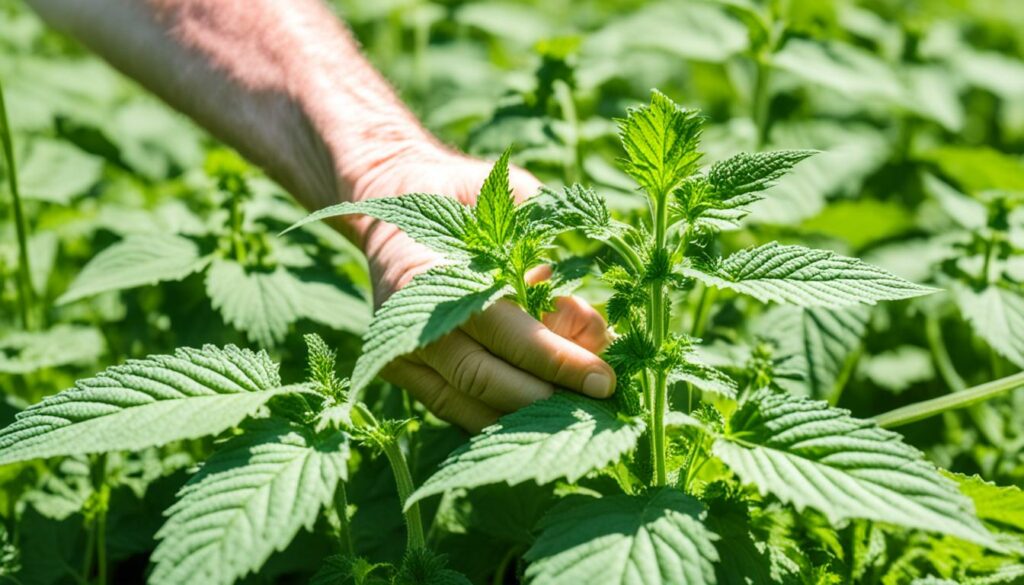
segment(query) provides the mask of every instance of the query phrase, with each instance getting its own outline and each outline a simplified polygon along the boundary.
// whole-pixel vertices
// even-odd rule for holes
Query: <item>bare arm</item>
[[[423,128],[361,54],[348,31],[319,0],[27,0],[54,27],[70,34],[261,167],[311,209],[343,201],[394,195],[415,191],[451,194],[470,204],[490,167],[444,147]],[[389,365],[382,375],[407,389],[438,415],[475,431],[503,414],[548,395],[559,385],[603,398],[615,387],[613,370],[595,355],[607,342],[605,324],[598,313],[577,298],[564,298],[542,325],[508,302],[500,302],[439,342]],[[392,226],[361,217],[338,225],[367,255],[378,304],[438,258]],[[511,178],[519,198],[534,194],[540,185],[530,174],[515,168]]]

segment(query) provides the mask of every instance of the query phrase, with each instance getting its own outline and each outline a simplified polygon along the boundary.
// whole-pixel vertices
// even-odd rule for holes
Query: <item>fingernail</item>
[[[582,389],[584,393],[596,398],[605,398],[611,395],[613,389],[612,384],[612,380],[607,374],[599,372],[593,372],[584,377]]]

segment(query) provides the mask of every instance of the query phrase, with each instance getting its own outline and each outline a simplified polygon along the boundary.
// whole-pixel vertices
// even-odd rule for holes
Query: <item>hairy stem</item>
[[[230,213],[231,233],[231,239],[236,260],[242,265],[246,265],[247,261],[247,256],[244,244],[242,232],[242,215],[239,198],[237,194],[231,193]]]
[[[31,327],[30,316],[33,299],[33,292],[31,280],[31,273],[27,241],[27,229],[18,184],[17,171],[2,85],[0,85],[0,143],[2,143],[9,189],[11,193],[14,220],[18,244],[18,276],[17,280],[18,300],[18,309],[23,328],[27,330]]]
[[[1007,392],[1024,386],[1024,371],[1019,373],[947,395],[902,407],[874,417],[875,421],[881,426],[891,428],[911,423],[952,410],[967,407],[984,401]]]
[[[382,443],[382,448],[390,463],[397,486],[401,506],[404,508],[407,501],[414,490],[414,485],[408,465],[400,446],[395,438],[390,438]],[[408,550],[424,548],[425,544],[424,534],[419,505],[415,503],[405,511],[405,517],[408,535],[407,546]]]
[[[925,317],[925,330],[927,342],[933,358],[940,375],[946,384],[952,391],[957,392],[966,388],[966,384],[955,368],[942,336],[941,323],[937,317],[929,315]]]
[[[667,485],[666,455],[666,440],[664,420],[667,403],[667,372],[660,369],[653,371],[654,381],[654,404],[652,410],[651,430],[653,434],[655,485]],[[652,340],[656,349],[660,351],[665,340],[667,312],[664,283],[656,279],[651,285],[650,323]],[[654,199],[654,218],[655,254],[667,252],[666,245],[668,224],[666,196],[662,194]]]
[[[350,556],[354,554],[352,543],[348,513],[348,503],[346,486],[344,482],[340,482],[335,493],[333,511],[336,516],[337,524],[337,538],[339,549],[342,554]]]

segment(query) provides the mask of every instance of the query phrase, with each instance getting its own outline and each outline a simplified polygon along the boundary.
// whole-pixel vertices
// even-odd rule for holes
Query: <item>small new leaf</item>
[[[183,583],[202,583],[210,585],[231,585],[239,578],[260,568],[274,551],[284,550],[301,528],[312,529],[322,507],[332,501],[338,482],[346,478],[349,451],[345,436],[339,432],[316,438],[305,426],[279,419],[265,419],[249,424],[243,433],[223,444],[179,493],[179,499],[168,511],[169,519],[156,536],[162,540],[153,554],[154,569],[148,580],[149,585],[177,585]]]
[[[623,583],[650,585],[668,584],[708,585],[716,583],[714,565],[719,559],[715,544],[718,537],[703,524],[704,510],[698,501],[674,489],[663,488],[642,496],[615,495],[595,499],[579,496],[568,499],[557,506],[541,520],[539,538],[525,556],[530,563],[526,575],[532,585],[548,585],[578,583],[592,585],[617,585]]]
[[[762,302],[776,302],[808,307],[819,306],[840,307],[858,304],[873,304],[879,301],[904,299],[932,293],[935,289],[911,283],[880,268],[869,265],[858,259],[838,255],[833,252],[772,243],[733,253],[716,267],[685,267],[682,274],[699,280],[709,286],[730,289],[753,297]]]
[[[477,272],[463,265],[444,265],[436,267],[416,276],[382,305],[374,317],[364,337],[363,353],[356,363],[352,377],[352,391],[357,392],[366,387],[383,367],[396,358],[433,342],[462,324],[472,315],[481,311],[508,292],[508,286],[496,281],[490,274]]]
[[[482,186],[478,196],[475,211],[478,229],[489,241],[492,246],[499,247],[507,245],[516,231],[517,217],[517,211],[509,180],[509,164],[510,150],[506,150],[497,161]]]
[[[467,489],[488,484],[504,483],[514,485],[528,481],[544,484],[561,478],[573,482],[590,472],[616,461],[634,447],[644,428],[642,420],[619,417],[606,403],[561,391],[550,398],[532,404],[504,417],[450,455],[437,472],[410,496],[406,506],[433,495],[459,488]]]
[[[631,176],[652,196],[661,197],[669,193],[692,173],[701,155],[697,150],[703,123],[698,111],[681,107],[659,91],[653,89],[650,105],[627,109],[627,118],[618,121],[620,138],[627,155],[623,163],[624,170]]]
[[[725,200],[752,193],[763,191],[772,186],[774,182],[786,174],[798,163],[816,153],[814,150],[780,150],[767,152],[749,153],[741,153],[712,165],[707,175],[707,180],[715,191],[716,199]]]
[[[75,387],[50,397],[18,414],[15,422],[0,432],[0,465],[37,458],[141,449],[174,441],[216,434],[236,425],[277,394],[298,388],[282,387],[276,366],[264,352],[256,353],[231,346],[223,348],[206,346],[202,349],[178,349],[174,355],[158,355],[112,367],[92,378],[78,381]]]
[[[833,526],[847,519],[860,518],[928,531],[942,532],[983,545],[998,547],[993,537],[977,520],[972,503],[917,450],[904,443],[898,434],[882,429],[873,422],[852,418],[848,411],[830,407],[826,403],[763,390],[757,393],[734,414],[728,424],[726,434],[715,441],[713,451],[743,482],[756,485],[762,494],[771,494],[801,510],[810,507],[824,514]]]

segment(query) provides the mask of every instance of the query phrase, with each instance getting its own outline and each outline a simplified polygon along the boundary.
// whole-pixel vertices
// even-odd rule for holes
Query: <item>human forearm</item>
[[[28,0],[51,25],[75,37],[123,71],[259,165],[312,209],[366,194],[359,186],[398,156],[432,155],[441,148],[396,97],[390,87],[362,56],[347,30],[319,0]]]

